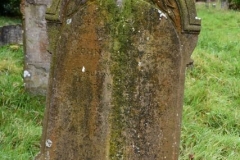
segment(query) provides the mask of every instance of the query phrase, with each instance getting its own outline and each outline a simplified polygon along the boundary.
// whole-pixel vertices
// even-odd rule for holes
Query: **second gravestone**
[[[48,86],[48,80],[49,76],[50,64],[51,55],[48,50],[48,39],[46,25],[45,14],[47,6],[50,2],[50,0],[21,0],[21,8],[23,16],[23,24],[24,32],[23,37],[24,43],[25,61],[23,77],[24,79],[25,89],[29,92],[36,95],[46,95],[46,91]]]
[[[147,0],[143,1],[135,0],[130,1],[100,0],[82,1],[74,0],[69,2],[58,1],[62,23],[58,34],[53,37],[58,39],[52,61],[52,70],[50,78],[50,85],[41,146],[41,152],[36,159],[41,160],[47,159],[56,160],[100,160],[113,159],[136,160],[140,159],[149,160],[155,160],[159,159],[174,160],[178,159],[183,92],[185,68],[190,58],[191,53],[196,44],[201,22],[196,16],[194,1],[155,1]]]

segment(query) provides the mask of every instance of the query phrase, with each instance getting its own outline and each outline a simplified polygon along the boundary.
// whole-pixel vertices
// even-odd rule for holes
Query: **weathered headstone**
[[[0,27],[0,46],[10,44],[22,44],[23,39],[22,36],[22,26],[20,25],[10,25],[6,26]]]
[[[224,9],[228,9],[229,7],[229,1],[227,0],[221,0],[221,8]]]
[[[26,90],[34,94],[38,94],[45,95],[48,85],[48,78],[50,66],[50,62],[51,54],[47,50],[48,45],[48,41],[45,16],[46,9],[48,4],[50,4],[50,0],[22,0],[22,10],[23,14],[24,36],[25,59],[24,74],[24,78],[25,86]]]
[[[210,0],[206,0],[205,5],[208,9],[209,8],[210,2]]]
[[[101,160],[114,159],[135,160],[139,159],[150,160],[164,159],[169,160],[178,160],[180,133],[185,70],[186,66],[190,60],[191,54],[196,44],[198,34],[200,30],[200,20],[196,15],[194,2],[187,0],[165,0],[161,1],[155,0],[116,0],[74,0],[70,1],[56,0],[56,13],[51,14],[60,16],[54,16],[58,23],[57,27],[59,32],[49,36],[53,44],[50,48],[53,52],[52,67],[44,123],[41,145],[41,151],[35,159],[40,160],[48,159],[55,160]]]

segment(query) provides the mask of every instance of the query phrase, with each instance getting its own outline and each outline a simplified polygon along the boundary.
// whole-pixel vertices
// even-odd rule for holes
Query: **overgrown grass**
[[[236,160],[240,159],[240,12],[229,11],[211,8],[207,10],[204,5],[197,5],[198,14],[202,19],[202,30],[199,39],[198,45],[194,52],[192,57],[195,60],[193,69],[188,71],[186,77],[183,121],[182,128],[181,160],[188,160],[190,154],[193,154],[196,160]]]
[[[22,77],[23,59],[23,52],[21,47],[17,50],[12,50],[9,46],[5,46],[0,48],[0,160],[28,160],[29,158],[34,156],[39,149],[39,140],[41,132],[41,122],[43,118],[44,102],[44,97],[35,97],[28,94],[24,92],[24,86]]]
[[[240,12],[225,11],[211,8],[206,10],[204,6],[198,6],[198,14],[202,19],[202,30],[199,39],[198,45],[193,55],[195,61],[193,70],[188,70],[186,77],[185,103],[184,107],[181,142],[181,153],[180,160],[189,160],[189,155],[193,154],[196,160],[236,160],[240,159],[240,40]],[[18,50],[13,50],[8,46],[0,48],[0,160],[23,160],[32,159],[39,150],[39,146],[41,131],[41,122],[43,118],[44,102],[44,98],[31,96],[24,92],[22,76],[23,60],[23,53],[21,48]],[[8,20],[0,18],[0,24],[6,24]]]

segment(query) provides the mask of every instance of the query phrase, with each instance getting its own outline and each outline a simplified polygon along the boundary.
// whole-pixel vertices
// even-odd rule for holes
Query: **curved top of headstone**
[[[162,1],[157,0],[153,0],[158,6],[161,9],[166,13],[167,13],[173,22],[175,26],[179,32],[186,32],[195,33],[193,32],[199,33],[200,31],[201,26],[201,22],[200,18],[198,18],[196,13],[195,2],[192,0],[160,0]]]
[[[195,6],[195,2],[192,0],[160,0],[162,1],[156,0],[150,0],[155,3],[156,3],[156,5],[170,17],[174,24],[178,32],[189,33],[199,33],[201,28],[201,19],[197,17],[196,9]],[[62,10],[63,10],[62,6],[66,3],[68,3],[68,1],[58,0],[52,0],[52,4],[48,7],[46,14],[46,19],[50,21],[62,22]],[[81,0],[77,2],[82,4],[88,1],[89,0]],[[74,11],[75,10],[71,11],[74,12]]]

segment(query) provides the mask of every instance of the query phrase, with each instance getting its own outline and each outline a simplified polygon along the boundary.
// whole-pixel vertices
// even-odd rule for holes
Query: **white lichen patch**
[[[49,139],[47,139],[45,143],[46,147],[50,148],[52,145],[52,141]]]
[[[72,19],[67,19],[67,21],[66,21],[68,25],[72,23]]]
[[[166,13],[165,15],[161,10],[158,9],[159,16],[159,20],[161,20],[163,17],[167,19]]]
[[[84,66],[82,68],[82,72],[85,72],[86,70]]]
[[[25,70],[23,74],[24,78],[29,77],[31,77],[31,73],[30,75],[29,71]]]
[[[201,18],[197,17],[194,18],[197,20],[201,20]]]
[[[117,0],[117,6],[120,7],[122,6],[123,2],[123,0]]]

